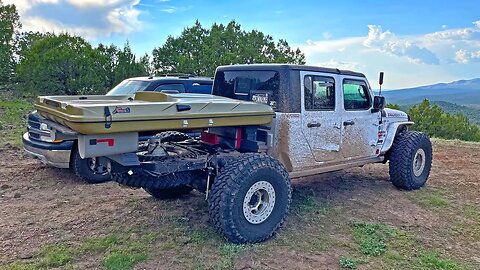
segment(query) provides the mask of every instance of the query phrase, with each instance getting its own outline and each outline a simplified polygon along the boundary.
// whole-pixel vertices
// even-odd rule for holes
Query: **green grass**
[[[103,252],[105,251],[109,248],[115,245],[117,245],[121,243],[121,239],[116,235],[112,234],[102,237],[97,237],[88,239],[83,243],[82,243],[78,249],[80,252],[85,253],[94,253]]]
[[[127,250],[119,250],[111,253],[106,256],[103,261],[103,265],[110,270],[121,270],[130,269],[138,263],[146,260],[149,256],[145,253],[131,253]]]
[[[425,252],[421,254],[420,259],[421,265],[423,269],[442,270],[459,270],[464,268],[458,263],[452,260],[448,259],[444,259],[440,258],[438,254],[431,252]]]
[[[255,247],[252,245],[238,245],[230,243],[226,243],[221,246],[219,250],[220,250],[220,253],[221,257],[214,268],[217,269],[233,269],[234,267],[234,259],[241,253],[251,249]]]
[[[411,200],[417,204],[425,208],[442,208],[447,207],[450,203],[447,197],[447,194],[443,190],[426,187],[420,190],[409,193],[408,195]]]
[[[9,270],[38,270],[40,269],[38,265],[33,263],[26,262],[16,261],[5,267],[7,268],[4,269]]]
[[[480,241],[480,208],[474,205],[468,204],[463,206],[461,210],[459,211],[461,215],[461,219],[458,220],[452,228],[453,232],[453,235],[470,243],[476,242]]]
[[[400,269],[423,270],[453,270],[466,269],[465,265],[451,259],[442,257],[439,253],[424,247],[414,234],[402,230],[388,225],[381,224],[355,223],[351,225],[353,237],[358,246],[357,254],[353,250],[352,254],[357,256],[341,257],[339,263],[342,268],[353,269],[348,267],[355,267],[360,264],[367,264],[365,269]]]
[[[372,256],[377,256],[381,255],[386,251],[387,245],[387,240],[395,236],[395,230],[388,225],[380,224],[354,223],[352,226],[352,230],[355,241],[359,245],[361,253],[365,255]]]
[[[125,270],[133,268],[138,263],[147,260],[150,246],[157,239],[157,235],[152,233],[142,234],[138,234],[135,232],[129,232],[119,236],[107,237],[95,242],[98,245],[91,245],[92,247],[105,248],[107,249],[102,262],[104,267],[110,270]]]
[[[35,256],[29,261],[17,261],[8,265],[7,269],[14,270],[66,268],[76,261],[80,260],[86,256],[100,256],[103,265],[106,269],[117,270],[125,270],[133,268],[136,264],[147,259],[150,246],[157,240],[157,234],[151,233],[147,233],[139,235],[131,231],[118,232],[101,237],[95,237],[87,239],[76,246],[60,243],[47,245],[41,248]]]
[[[69,263],[72,259],[72,250],[67,245],[63,243],[48,245],[44,247],[40,250],[40,254],[41,258],[39,265],[42,267],[51,268],[64,266]]]
[[[301,252],[316,253],[327,250],[332,241],[327,234],[318,234],[323,226],[327,226],[329,222],[329,218],[338,210],[327,200],[320,201],[316,199],[315,193],[313,189],[299,187],[293,190],[291,210],[291,219],[295,219],[298,221],[294,224],[288,224],[285,227],[274,241],[267,242],[262,248],[271,249],[277,247],[282,247],[283,249],[296,250]]]
[[[358,265],[357,261],[354,259],[349,258],[342,256],[341,258],[340,256],[339,265],[340,267],[346,269],[357,269]]]
[[[3,147],[8,144],[19,146],[21,145],[21,138],[22,134],[26,131],[26,115],[34,109],[31,103],[23,100],[5,100],[0,96],[0,135],[2,138],[2,142],[0,142],[0,147]]]
[[[313,190],[311,189],[307,189],[297,188],[299,189],[294,189],[292,195],[292,202],[291,209],[292,213],[299,215],[312,213],[318,210],[319,209],[319,205],[317,201],[315,199],[315,194]]]
[[[293,190],[292,197],[291,213],[292,213],[298,216],[302,216],[306,218],[310,219],[314,218],[319,215],[322,216],[330,214],[335,211],[335,208],[327,201],[320,202],[316,200],[316,195],[314,189],[304,188],[297,188]]]

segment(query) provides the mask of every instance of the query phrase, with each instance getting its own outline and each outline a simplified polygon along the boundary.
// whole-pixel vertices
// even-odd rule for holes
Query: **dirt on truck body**
[[[195,189],[206,194],[210,222],[218,233],[233,243],[257,243],[272,238],[282,226],[289,211],[292,193],[291,179],[377,163],[388,163],[391,183],[402,190],[414,190],[423,187],[429,176],[432,159],[432,148],[429,138],[424,133],[408,130],[413,123],[405,112],[385,108],[385,97],[374,95],[365,76],[357,72],[317,67],[277,64],[218,66],[214,81],[213,96],[199,97],[158,93],[137,93],[134,99],[126,98],[118,104],[118,97],[39,97],[36,107],[42,115],[79,133],[77,147],[82,158],[94,158],[109,170],[113,180],[131,187],[142,188],[154,197],[161,199],[183,195]],[[141,130],[159,128],[148,123],[153,118],[166,118],[169,124],[163,129],[170,129],[148,139],[145,143],[138,145],[139,134],[131,127],[146,124]],[[191,129],[200,130],[200,136],[192,137],[185,132]],[[120,107],[123,115],[113,114]],[[82,129],[71,123],[82,122]],[[378,83],[383,84],[383,72]]]

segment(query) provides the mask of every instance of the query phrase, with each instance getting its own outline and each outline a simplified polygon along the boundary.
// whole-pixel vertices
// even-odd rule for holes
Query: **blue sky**
[[[280,1],[266,0],[262,1],[156,0],[2,0],[6,4],[14,3],[18,7],[24,30],[66,32],[83,36],[94,44],[102,43],[122,45],[127,39],[138,56],[151,52],[154,47],[161,46],[168,35],[178,36],[184,28],[192,25],[197,19],[207,27],[214,23],[227,23],[234,19],[246,30],[257,29],[274,37],[286,39],[292,47],[299,47],[306,55],[307,64],[350,69],[366,73],[373,85],[379,71],[385,71],[385,87],[392,89],[480,77],[480,0],[447,1],[443,0],[429,1],[372,1]]]

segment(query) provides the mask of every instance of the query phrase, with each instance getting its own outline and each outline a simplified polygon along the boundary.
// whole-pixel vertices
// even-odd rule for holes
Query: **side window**
[[[169,91],[176,91],[180,93],[184,93],[185,91],[185,87],[184,85],[180,83],[175,83],[177,84],[171,83],[173,84],[162,84],[158,86],[155,90],[156,92]]]
[[[310,111],[323,110],[335,110],[335,82],[333,78],[317,76],[305,76],[304,81],[305,109]]]
[[[368,87],[364,81],[351,80],[345,79],[343,82],[344,106],[345,110],[368,110],[371,106],[371,98]]]

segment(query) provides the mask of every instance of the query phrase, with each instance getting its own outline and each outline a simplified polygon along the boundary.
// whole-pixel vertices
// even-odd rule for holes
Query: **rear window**
[[[276,109],[277,105],[277,98],[280,84],[279,77],[279,73],[275,71],[220,71],[216,73],[213,91],[214,95],[222,96],[235,99],[250,101],[267,104]]]
[[[189,92],[193,93],[206,94],[211,94],[212,92],[212,83],[199,82],[195,82],[193,83],[192,83],[191,87],[189,90]]]
[[[184,93],[185,91],[185,86],[181,83],[168,83],[166,84],[162,84],[158,86],[155,90],[155,91],[159,92],[168,91],[172,91],[180,93]]]
[[[124,80],[108,92],[106,95],[126,95],[133,94],[138,91],[142,91],[146,89],[150,83],[150,82],[146,81],[130,80]]]

